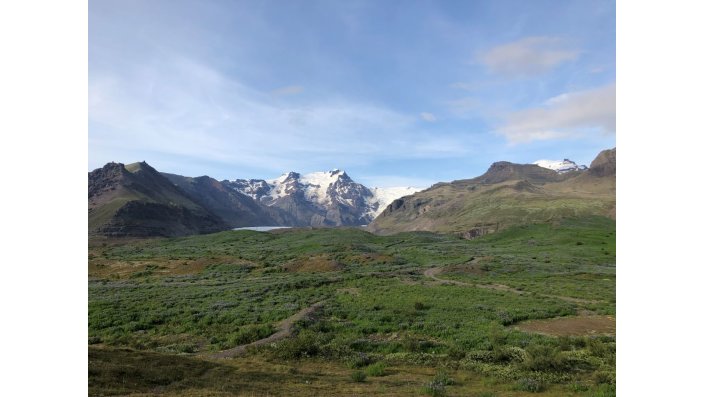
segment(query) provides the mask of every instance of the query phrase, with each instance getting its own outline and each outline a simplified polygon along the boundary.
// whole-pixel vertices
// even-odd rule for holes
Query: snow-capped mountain
[[[297,226],[303,225],[322,226],[361,225],[369,223],[394,200],[403,196],[415,193],[422,189],[409,187],[379,188],[370,189],[354,181],[342,170],[335,169],[327,172],[315,172],[303,175],[295,172],[286,173],[277,178],[269,180],[251,179],[252,180],[239,179],[232,181],[223,181],[225,186],[248,196],[266,206],[280,209],[283,214],[282,222]]]
[[[565,159],[561,161],[553,160],[539,160],[532,163],[541,167],[553,170],[559,173],[564,173],[572,171],[578,171],[587,169],[586,165],[578,165],[574,162],[568,159]]]

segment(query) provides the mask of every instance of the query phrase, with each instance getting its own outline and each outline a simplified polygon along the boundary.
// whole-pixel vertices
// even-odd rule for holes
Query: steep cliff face
[[[609,150],[605,150],[599,153],[597,157],[593,160],[587,172],[591,175],[600,177],[611,176],[616,176],[616,148],[614,148]]]

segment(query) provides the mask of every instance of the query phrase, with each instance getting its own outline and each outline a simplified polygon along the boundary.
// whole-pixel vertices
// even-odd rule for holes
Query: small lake
[[[247,227],[235,228],[231,230],[249,230],[256,231],[265,232],[278,229],[285,229],[290,228],[292,227],[282,226],[256,226],[252,227]]]

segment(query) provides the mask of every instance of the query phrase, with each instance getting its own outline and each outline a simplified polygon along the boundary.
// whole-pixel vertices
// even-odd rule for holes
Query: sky
[[[601,150],[615,147],[615,1],[504,1],[338,1],[90,0],[88,44],[88,171],[112,161],[126,163],[145,161],[160,171],[190,176],[208,175],[217,179],[257,178],[270,179],[289,171],[306,173],[342,168],[356,181],[371,187],[409,186],[426,187],[436,182],[470,178],[480,175],[495,161],[530,163],[541,159],[560,160],[567,158],[587,166]]]

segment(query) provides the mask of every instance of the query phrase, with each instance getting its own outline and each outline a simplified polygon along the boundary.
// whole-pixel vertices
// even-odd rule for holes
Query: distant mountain
[[[384,234],[418,230],[459,233],[470,238],[497,231],[513,225],[538,222],[551,222],[568,217],[594,215],[614,217],[616,202],[616,149],[602,151],[585,171],[577,170],[561,172],[534,164],[517,164],[503,161],[494,163],[484,174],[475,178],[437,184],[426,190],[393,201],[367,228],[371,231]]]
[[[221,182],[207,176],[202,176],[193,178],[173,174],[161,173],[172,183],[183,190],[195,202],[221,218],[231,228],[259,225],[278,225],[280,217],[277,213],[263,207],[250,197],[227,187]]]
[[[541,167],[553,170],[559,173],[564,173],[572,171],[582,171],[588,168],[584,165],[579,165],[569,159],[565,159],[561,161],[547,160],[539,160],[533,163]]]
[[[343,171],[317,172],[305,175],[291,172],[269,181],[257,179],[243,179],[218,181],[207,176],[191,177],[159,172],[146,163],[127,164],[110,163],[89,173],[89,234],[115,236],[178,236],[219,231],[237,227],[260,226],[356,226],[369,224],[392,200],[419,190],[415,188],[368,188],[354,181]]]
[[[397,188],[378,188],[370,189],[352,180],[345,171],[336,169],[326,172],[316,172],[304,175],[294,172],[289,172],[269,181],[258,179],[239,179],[232,181],[223,181],[224,186],[250,197],[265,206],[280,210],[289,216],[289,225],[298,226],[325,226],[364,225],[370,222],[393,200],[407,194],[412,194],[420,189],[407,187]]]
[[[227,229],[228,225],[220,218],[196,202],[183,191],[145,162],[130,164],[126,166],[120,163],[110,163],[88,174],[88,218],[89,234],[95,234],[111,236],[180,236],[192,234],[214,232]]]

